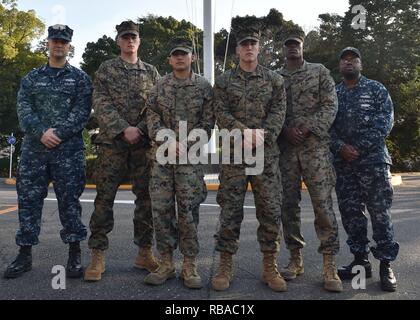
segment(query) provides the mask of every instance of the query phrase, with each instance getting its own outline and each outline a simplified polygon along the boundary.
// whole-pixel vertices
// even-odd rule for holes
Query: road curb
[[[210,191],[218,191],[219,189],[220,184],[215,180],[219,178],[217,178],[213,175],[205,178],[209,182],[206,182],[207,188]],[[400,175],[393,175],[392,178],[392,182],[393,186],[401,186],[403,183],[402,176]],[[7,185],[16,185],[16,180],[14,179],[5,179],[4,182]],[[119,190],[123,190],[127,191],[132,190],[132,186],[130,185],[124,185],[120,186]],[[96,185],[91,184],[87,184],[89,185],[86,185],[86,189],[96,189]],[[304,183],[301,187],[305,190],[307,190],[307,188]],[[248,187],[248,191],[252,191],[252,187]]]
[[[7,185],[16,185],[16,180],[14,179],[5,179],[5,182],[3,182]]]

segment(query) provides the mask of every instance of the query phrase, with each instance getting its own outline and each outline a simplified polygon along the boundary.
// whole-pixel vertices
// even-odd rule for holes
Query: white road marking
[[[113,203],[118,204],[125,204],[134,205],[134,201],[132,200],[117,200]],[[220,206],[216,204],[203,204],[200,206],[207,207],[212,207],[219,208]],[[81,199],[80,202],[83,203],[94,203],[94,200],[86,199]],[[44,200],[46,201],[50,201],[55,202],[58,200],[54,198],[48,198]],[[256,209],[255,206],[244,206],[244,209]]]

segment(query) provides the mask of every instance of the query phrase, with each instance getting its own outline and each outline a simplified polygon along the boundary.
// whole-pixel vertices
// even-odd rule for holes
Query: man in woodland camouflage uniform
[[[212,105],[212,87],[206,79],[192,72],[192,64],[195,58],[191,41],[184,39],[177,39],[173,41],[169,56],[169,62],[172,67],[173,72],[162,78],[152,90],[147,106],[147,121],[150,137],[156,147],[152,149],[154,155],[150,189],[156,236],[157,248],[162,258],[160,268],[145,279],[145,284],[160,285],[169,279],[175,277],[175,268],[173,258],[173,254],[179,243],[184,260],[181,276],[186,287],[193,289],[199,289],[203,286],[197,270],[197,257],[199,253],[199,246],[197,230],[199,221],[199,214],[200,204],[206,199],[207,191],[204,182],[204,177],[201,165],[192,165],[189,158],[186,164],[180,162],[165,164],[157,153],[158,147],[165,147],[162,141],[158,141],[158,134],[167,129],[174,131],[174,135],[168,143],[168,151],[175,156],[185,157],[190,150],[188,141],[181,141],[180,131],[183,125],[187,126],[188,135],[194,130],[201,129],[206,137],[210,137],[214,124]]]
[[[243,21],[239,18],[235,18],[232,23],[235,31],[237,43],[237,52],[240,62],[236,68],[225,73],[217,79],[215,87],[215,107],[219,128],[226,129],[231,132],[236,129],[240,130],[243,135],[246,130],[251,129],[253,133],[251,139],[245,135],[244,146],[241,150],[248,149],[254,150],[262,145],[266,148],[263,156],[264,164],[263,173],[256,175],[247,175],[247,165],[241,164],[223,165],[220,178],[221,184],[217,199],[221,207],[220,228],[216,236],[216,251],[220,252],[220,264],[217,272],[212,281],[212,289],[219,291],[228,289],[233,278],[233,256],[238,251],[241,224],[244,217],[243,205],[249,182],[253,188],[255,200],[257,218],[260,224],[258,231],[258,238],[263,256],[263,270],[262,281],[275,291],[282,292],[287,290],[286,283],[277,270],[277,256],[280,248],[281,228],[281,180],[278,162],[279,152],[277,140],[284,122],[286,107],[286,99],[283,80],[280,76],[258,64],[260,33],[258,25],[248,21]],[[247,29],[241,29],[236,26],[247,25]]]
[[[337,98],[335,90],[335,84],[328,69],[321,65],[306,62],[303,57],[303,37],[296,35],[292,35],[284,41],[284,51],[286,59],[286,65],[279,71],[285,80],[287,95],[287,112],[285,124],[279,142],[281,152],[280,161],[280,166],[282,174],[283,190],[282,222],[286,245],[291,254],[289,265],[282,273],[286,280],[291,280],[304,273],[303,259],[301,251],[305,244],[301,231],[301,222],[300,209],[302,178],[309,190],[315,215],[315,228],[321,243],[318,251],[323,255],[323,266],[324,288],[329,291],[339,292],[343,290],[341,281],[337,274],[335,258],[339,250],[338,226],[333,208],[332,193],[336,179],[331,154],[329,147],[330,139],[329,131],[337,113]]]
[[[118,34],[117,42],[121,50],[120,57],[106,62],[101,65],[96,75],[94,86],[93,106],[95,116],[99,124],[100,132],[95,142],[99,145],[99,153],[95,176],[97,187],[97,196],[95,200],[95,209],[90,222],[91,235],[89,241],[89,247],[92,251],[92,260],[85,273],[85,281],[99,281],[105,270],[105,252],[109,245],[107,234],[113,230],[114,224],[113,206],[117,191],[127,173],[129,174],[133,185],[133,192],[136,196],[134,218],[134,242],[139,248],[139,253],[134,266],[151,272],[157,270],[158,264],[152,253],[153,241],[153,223],[149,191],[150,161],[150,147],[147,135],[147,128],[145,116],[145,106],[149,92],[160,76],[155,67],[141,61],[138,57],[138,49],[141,43],[138,25],[131,21],[125,21],[117,27]]]

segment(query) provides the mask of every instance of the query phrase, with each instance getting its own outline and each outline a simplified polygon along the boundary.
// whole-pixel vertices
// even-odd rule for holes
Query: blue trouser
[[[347,243],[349,246],[352,254],[365,254],[371,251],[376,259],[386,262],[392,262],[397,258],[399,251],[399,244],[394,241],[394,233],[390,210],[392,206],[393,196],[392,178],[389,165],[383,164],[359,166],[353,166],[345,164],[336,164],[337,182],[336,189],[343,225],[348,237]],[[376,247],[369,247],[368,230],[368,218],[366,214],[366,208],[370,215],[373,229],[373,238],[376,243]]]
[[[38,245],[41,226],[42,212],[44,201],[48,194],[48,186],[52,181],[58,202],[59,216],[63,228],[60,233],[63,242],[67,244],[85,240],[87,235],[87,230],[81,220],[81,216],[82,208],[79,199],[84,190],[86,181],[84,151],[80,150],[76,151],[72,150],[54,150],[47,152],[33,152],[30,150],[23,150],[17,173],[17,185],[20,227],[16,236],[16,243],[20,246]]]

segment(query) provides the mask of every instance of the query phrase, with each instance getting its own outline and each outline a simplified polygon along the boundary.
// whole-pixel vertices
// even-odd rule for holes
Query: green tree
[[[152,64],[163,74],[169,73],[171,70],[167,59],[170,49],[169,47],[172,39],[181,37],[190,39],[194,42],[197,50],[199,61],[195,66],[195,71],[198,72],[202,70],[202,52],[203,32],[191,23],[184,20],[179,21],[172,17],[165,17],[150,15],[138,19],[142,40],[142,45],[140,49],[140,55],[143,60]]]
[[[18,124],[16,112],[16,98],[20,83],[21,78],[32,69],[39,66],[47,61],[47,57],[42,52],[31,50],[31,43],[35,40],[41,37],[45,29],[44,25],[33,10],[26,11],[21,11],[17,9],[17,1],[13,0],[2,0],[0,4],[0,134],[9,134],[12,132],[18,133]]]
[[[197,49],[199,58],[195,68],[196,73],[202,69],[202,58],[201,60],[203,32],[192,24],[184,20],[179,21],[171,17],[165,17],[150,15],[137,19],[140,26],[140,30],[142,43],[139,49],[139,55],[142,60],[157,67],[161,74],[165,74],[170,72],[170,67],[167,59],[169,51],[169,46],[173,38],[184,37],[194,41]],[[119,55],[119,49],[114,38],[105,35],[95,42],[89,42],[83,55],[82,69],[93,77],[102,62],[115,57]]]
[[[235,17],[235,24],[242,23],[244,28],[250,21],[259,25],[261,30],[262,37],[260,43],[261,50],[260,59],[260,63],[265,66],[272,69],[278,69],[282,66],[284,59],[282,48],[282,43],[286,36],[291,33],[304,34],[303,29],[292,21],[284,20],[283,14],[275,9],[271,9],[267,16],[259,17],[252,16],[240,17]],[[236,40],[234,34],[230,34],[229,43],[227,45],[229,34],[227,30],[223,29],[217,33],[215,38],[216,52],[216,72],[219,74],[223,72],[223,67],[225,59],[226,47],[228,45],[228,54],[226,58],[226,70],[232,68],[237,64],[236,49]]]
[[[420,123],[419,78],[420,52],[420,3],[415,0],[403,0],[399,1],[391,0],[380,1],[368,0],[349,0],[349,9],[343,17],[337,15],[323,14],[319,16],[321,23],[319,30],[311,35],[311,46],[306,48],[306,56],[308,60],[324,63],[327,67],[331,69],[334,77],[339,82],[341,78],[338,68],[338,54],[344,47],[354,46],[360,49],[363,55],[364,74],[368,77],[383,83],[389,90],[394,102],[396,114],[396,120],[394,129],[388,142],[395,164],[395,170],[420,170],[420,150],[419,139]],[[366,12],[366,28],[355,28],[354,22],[357,18],[356,14],[351,11],[356,5],[362,5]]]
[[[119,49],[117,45],[115,40],[105,35],[96,42],[89,42],[86,47],[85,51],[83,55],[83,61],[81,64],[81,68],[89,75],[94,79],[95,73],[99,68],[102,62],[117,57],[119,53]]]

